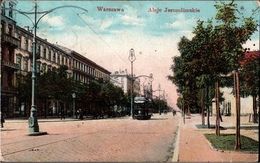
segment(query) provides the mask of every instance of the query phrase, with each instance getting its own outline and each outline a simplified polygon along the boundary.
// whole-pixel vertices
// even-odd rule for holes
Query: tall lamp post
[[[133,83],[134,83],[133,76],[133,63],[136,59],[134,50],[132,47],[129,52],[129,57],[128,58],[131,63],[131,114],[133,118],[133,86],[134,88]]]
[[[159,93],[159,102],[160,102],[160,97],[161,85],[159,83],[158,87]],[[159,115],[161,115],[161,108],[160,103],[159,104]]]
[[[153,78],[153,74],[151,72],[149,80],[151,83],[150,89],[151,95],[150,93],[150,98],[154,97],[153,96],[152,83],[154,79]]]
[[[145,89],[144,84],[147,78],[146,77],[144,82],[143,81],[144,96],[150,98],[152,98],[152,82],[154,79],[153,80],[153,75],[151,72],[150,75],[151,76],[141,75],[133,79],[135,80],[137,78],[141,77],[145,77],[145,76],[148,77],[149,77],[149,81],[148,85],[149,87],[148,86],[146,92]]]
[[[85,11],[88,12],[88,11],[83,8],[77,6],[67,5],[62,6],[58,7],[45,11],[37,12],[37,0],[34,0],[35,5],[34,7],[34,11],[30,12],[26,12],[15,9],[12,8],[12,10],[19,12],[18,13],[23,15],[30,19],[31,23],[32,22],[34,30],[33,39],[33,57],[32,76],[32,97],[31,102],[32,100],[31,111],[30,116],[28,120],[29,130],[29,136],[34,135],[38,135],[47,134],[47,132],[40,132],[37,118],[37,109],[35,103],[36,100],[35,95],[36,75],[35,76],[36,66],[36,43],[37,45],[36,38],[36,33],[38,24],[41,19],[42,18],[46,15],[52,12],[57,9],[68,7],[71,7],[80,9]],[[34,20],[33,20],[27,15],[34,15]],[[42,14],[38,19],[37,18],[37,14]],[[11,10],[10,8],[6,8],[6,10]]]
[[[73,102],[73,120],[75,117],[75,102],[76,94],[74,93],[72,94]]]

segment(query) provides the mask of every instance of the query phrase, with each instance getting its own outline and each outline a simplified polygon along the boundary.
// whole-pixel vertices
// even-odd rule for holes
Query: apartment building
[[[12,8],[15,8],[16,1],[8,1],[0,4],[3,9],[1,15],[1,60],[0,64],[1,82],[1,111],[5,113],[7,117],[27,116],[28,117],[30,113],[30,109],[29,102],[22,101],[18,98],[17,77],[22,74],[24,75],[32,71],[33,61],[33,32],[28,28],[19,27],[16,23]],[[63,65],[68,66],[68,76],[87,85],[91,79],[101,78],[104,80],[109,80],[110,72],[101,66],[72,50],[62,46],[48,42],[48,40],[36,36],[36,73],[43,73],[58,68]],[[36,101],[37,107],[39,117],[47,114],[46,113],[58,114],[59,103],[53,99],[49,99],[48,101],[43,102],[39,100]],[[8,10],[4,10],[4,8],[9,8]]]
[[[17,63],[16,65],[15,58],[15,49],[18,48],[19,44],[19,40],[18,39],[15,35],[16,23],[14,20],[14,16],[12,8],[16,5],[15,1],[11,1],[13,2],[4,3],[0,6],[4,9],[1,11],[1,41],[0,68],[1,76],[0,74],[1,80],[1,111],[4,112],[8,111],[13,112],[14,112],[16,107],[17,107],[17,100],[16,96],[17,92],[15,82],[15,75],[19,69],[19,67]],[[11,10],[4,10],[7,6]]]
[[[57,44],[55,44],[55,46],[65,51],[70,55],[72,56],[72,64],[71,69],[73,73],[72,74],[73,79],[81,82],[87,84],[94,78],[96,78],[101,79],[105,81],[109,81],[110,76],[111,72],[110,72],[101,66],[92,61],[75,51]]]

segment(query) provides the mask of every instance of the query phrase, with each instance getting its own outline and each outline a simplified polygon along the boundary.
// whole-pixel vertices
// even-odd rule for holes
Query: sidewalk
[[[179,143],[176,147],[180,149],[177,151],[178,155],[178,162],[257,162],[258,158],[258,153],[249,153],[233,151],[220,151],[213,149],[208,141],[203,134],[206,133],[215,133],[215,129],[198,129],[195,125],[201,125],[201,116],[198,114],[191,114],[193,115],[186,117],[184,125],[183,119],[180,114],[180,120],[179,139]],[[241,117],[241,127],[240,134],[249,137],[258,141],[258,124],[249,123],[248,115],[247,117]],[[227,128],[227,130],[220,130],[220,134],[227,133],[235,133],[235,117],[229,116],[231,117],[223,116],[223,122],[220,123],[221,126]],[[215,125],[215,116],[211,116],[210,121],[211,125]],[[207,120],[205,116],[205,122],[207,125]],[[250,129],[246,126],[250,125]]]

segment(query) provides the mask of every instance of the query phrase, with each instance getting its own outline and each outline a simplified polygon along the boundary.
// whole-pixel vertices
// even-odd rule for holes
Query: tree
[[[24,103],[25,105],[25,113],[29,113],[29,111],[27,111],[27,107],[28,109],[30,105],[31,107],[31,96],[32,88],[31,73],[29,73],[25,75],[21,73],[20,72],[17,76],[17,80],[18,94],[18,98],[20,103]],[[28,114],[27,116],[29,116]]]
[[[257,23],[252,16],[246,18],[242,17],[243,19],[238,26],[238,21],[241,19],[236,15],[238,14],[237,5],[233,3],[235,1],[231,1],[233,2],[227,4],[223,3],[215,5],[217,10],[216,19],[219,23],[216,27],[219,37],[219,38],[223,38],[222,47],[221,45],[222,50],[225,55],[226,59],[230,61],[230,66],[228,66],[234,70],[235,85],[236,107],[236,113],[237,111],[236,118],[237,123],[236,126],[236,141],[235,150],[241,150],[240,131],[240,96],[239,79],[239,75],[238,70],[240,66],[238,60],[238,59],[243,53],[242,44],[246,42],[257,29]]]
[[[246,52],[244,56],[241,57],[240,61],[242,68],[240,72],[241,72],[241,80],[242,78],[241,87],[241,91],[244,96],[249,96],[250,94],[253,98],[253,123],[257,123],[257,104],[256,99],[260,92],[259,91],[259,85],[260,81],[259,77],[260,67],[259,65],[260,53],[259,51],[256,51],[251,53],[256,54],[250,57],[246,57],[247,54],[250,54]]]
[[[216,134],[220,136],[219,107],[219,82],[221,78],[221,74],[227,74],[234,70],[235,74],[236,87],[237,121],[237,140],[236,149],[240,149],[240,139],[239,130],[240,120],[239,122],[240,111],[238,69],[239,69],[238,58],[242,51],[242,44],[246,42],[256,29],[257,22],[251,17],[245,18],[238,24],[239,17],[237,17],[237,5],[232,2],[227,4],[223,3],[215,5],[217,11],[216,18],[217,24],[213,27],[211,21],[207,21],[208,25],[204,27],[204,21],[198,21],[197,26],[194,31],[194,36],[191,41],[184,37],[182,37],[178,45],[181,56],[174,58],[174,63],[171,68],[173,70],[174,76],[167,76],[178,87],[177,91],[183,94],[183,98],[186,104],[186,99],[190,103],[188,96],[192,94],[190,91],[195,92],[197,87],[193,84],[197,82],[203,88],[207,80],[204,80],[206,76],[209,79],[215,78],[216,110],[217,117],[216,120]],[[193,79],[197,77],[197,81]],[[198,67],[199,64],[202,67]]]

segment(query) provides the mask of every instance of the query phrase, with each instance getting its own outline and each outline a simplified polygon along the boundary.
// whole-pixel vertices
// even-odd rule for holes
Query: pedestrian
[[[75,117],[76,115],[76,119],[77,119],[79,114],[79,110],[77,110],[76,113]]]
[[[3,125],[5,121],[4,117],[4,114],[1,112],[0,111],[1,117],[1,128],[2,128],[5,126]]]
[[[83,114],[81,109],[79,109],[79,119],[83,120]]]
[[[176,114],[176,111],[174,110],[172,110],[173,116],[177,115]]]
[[[63,108],[61,111],[61,120],[64,119],[65,121],[65,116]]]
[[[219,117],[221,121],[222,122],[223,122],[222,117],[220,111],[220,107],[219,109]]]

